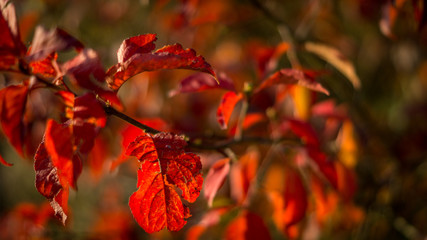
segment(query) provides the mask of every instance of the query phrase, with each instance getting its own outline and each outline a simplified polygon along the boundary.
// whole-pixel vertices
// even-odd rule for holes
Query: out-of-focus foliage
[[[33,37],[36,25],[41,24],[48,28],[58,26],[83,43],[97,52],[104,68],[117,63],[117,50],[124,39],[146,33],[157,34],[157,46],[180,42],[184,48],[193,48],[211,64],[221,85],[212,88],[212,79],[202,79],[185,70],[163,71],[144,73],[135,76],[121,86],[119,96],[127,114],[158,130],[172,129],[196,138],[199,132],[213,141],[220,135],[236,140],[243,136],[258,139],[266,134],[273,139],[291,136],[302,138],[303,146],[269,146],[262,142],[233,146],[227,178],[220,182],[215,197],[209,196],[209,201],[199,198],[191,208],[192,215],[184,229],[176,233],[164,231],[148,235],[140,229],[127,208],[127,199],[135,190],[135,171],[138,167],[138,161],[129,161],[122,151],[138,134],[127,140],[132,129],[118,120],[111,118],[94,143],[95,147],[88,159],[90,170],[83,170],[78,183],[78,192],[70,192],[71,223],[64,228],[51,219],[52,215],[35,189],[32,162],[22,160],[11,148],[5,137],[1,138],[0,154],[12,167],[0,166],[0,238],[32,237],[46,239],[66,238],[79,239],[197,239],[240,238],[261,236],[274,239],[422,239],[427,237],[427,51],[426,1],[418,0],[311,0],[293,1],[271,0],[103,0],[89,1],[37,0],[12,1],[16,7],[21,38],[26,45]],[[34,152],[43,135],[45,124],[41,118],[58,110],[48,104],[58,100],[51,93],[35,92],[29,95],[27,107],[33,110],[26,116],[26,123],[39,119],[31,124],[33,139],[25,139],[26,151]],[[274,78],[274,74],[287,73],[286,68],[303,75],[306,81],[295,88],[280,84],[258,91],[256,87],[270,84],[262,81]],[[205,177],[222,155],[208,151],[201,156]],[[21,126],[21,122],[12,122],[2,116],[3,133]],[[0,87],[18,80],[13,74],[1,74]],[[238,95],[232,106],[220,104],[222,96]],[[222,126],[217,123],[217,106],[222,106]],[[307,90],[304,86],[323,92],[327,91],[329,96]],[[71,59],[74,53],[65,53],[59,57]],[[10,102],[2,100],[0,111]],[[247,113],[242,120],[238,115],[246,109]],[[129,132],[120,137],[119,132]]]

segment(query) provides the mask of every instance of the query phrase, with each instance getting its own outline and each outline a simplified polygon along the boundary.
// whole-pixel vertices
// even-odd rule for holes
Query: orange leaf
[[[224,181],[228,174],[230,169],[230,160],[229,158],[225,158],[218,161],[213,164],[210,168],[205,180],[204,196],[206,200],[207,199],[209,208],[210,207],[212,207],[212,203],[215,196],[220,187],[223,185]]]
[[[239,94],[234,93],[236,92],[229,91],[222,97],[220,105],[218,107],[216,117],[217,115],[217,120],[220,125],[222,129],[226,129],[228,125],[229,120],[236,104],[241,100],[243,99],[243,94],[239,93]]]
[[[141,164],[138,173],[138,181],[137,185],[138,189],[130,198],[129,203],[132,213],[137,222],[146,232],[151,233],[159,231],[165,227],[172,231],[179,231],[186,223],[185,219],[191,216],[188,207],[182,204],[181,200],[175,188],[176,185],[182,192],[182,198],[190,202],[194,202],[199,195],[202,187],[203,179],[201,173],[201,165],[200,158],[196,155],[192,153],[185,153],[184,148],[186,144],[185,140],[180,136],[169,133],[160,133],[153,136],[145,133],[137,138],[129,146],[127,150],[128,155],[137,157]]]
[[[312,78],[305,75],[303,71],[296,69],[281,69],[273,74],[265,80],[262,83],[256,90],[255,92],[258,92],[268,87],[279,84],[296,84],[307,88],[311,90],[323,93],[329,96],[329,91],[324,88],[320,83],[316,82]]]
[[[242,204],[245,200],[251,183],[255,176],[258,168],[259,160],[260,156],[258,151],[254,150],[250,150],[250,151],[240,158],[238,162],[233,164],[230,172],[230,176],[231,194],[233,198],[238,204]]]
[[[169,45],[155,51],[151,52],[154,48],[154,42],[157,38],[152,34],[136,36],[123,41],[118,53],[118,63],[110,68],[107,72],[109,85],[112,90],[117,91],[125,81],[137,74],[147,71],[153,71],[163,69],[187,69],[200,71],[208,73],[215,77],[215,74],[211,66],[205,60],[202,56],[196,54],[196,52],[192,49],[185,49],[179,44]]]
[[[248,211],[244,211],[228,225],[225,231],[225,240],[257,240],[261,239],[266,240],[271,239],[270,234],[262,218],[255,214]]]

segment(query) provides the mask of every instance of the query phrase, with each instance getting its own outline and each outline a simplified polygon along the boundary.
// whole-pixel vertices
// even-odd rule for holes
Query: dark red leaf
[[[7,137],[9,141],[19,154],[23,155],[24,135],[25,130],[25,126],[23,122],[23,118],[27,99],[28,87],[23,85],[12,85],[0,90],[1,118],[0,119],[3,131]]]
[[[325,153],[321,152],[319,149],[315,148],[308,147],[307,149],[309,157],[316,163],[319,168],[320,172],[322,173],[335,189],[337,189],[338,185],[338,179],[337,170],[333,162],[329,159],[328,158]]]
[[[209,89],[216,89],[214,88],[224,89],[232,91],[236,91],[234,84],[230,78],[223,73],[218,74],[216,79],[212,76],[208,74],[204,73],[195,73],[184,79],[180,83],[178,88],[168,93],[170,97],[174,96],[179,93],[184,93],[197,92]]]
[[[317,135],[315,131],[311,125],[309,123],[298,120],[293,119],[289,119],[288,122],[293,133],[302,139],[307,146],[316,148],[320,147],[320,143]]]
[[[34,36],[32,42],[31,48],[29,52],[26,57],[27,62],[33,62],[45,59],[49,55],[55,52],[67,50],[71,48],[74,48],[79,51],[84,48],[81,42],[70,35],[63,30],[58,28],[49,30],[49,31],[40,26],[38,26],[35,30]]]
[[[307,88],[311,90],[323,93],[329,96],[329,91],[324,88],[320,83],[316,82],[312,79],[306,77],[303,71],[296,69],[281,69],[273,74],[262,82],[262,84],[257,88],[255,92],[258,92],[268,87],[279,84],[292,84],[290,85],[296,84]]]
[[[255,60],[257,64],[257,70],[259,78],[264,78],[266,74],[270,72],[276,68],[278,60],[289,48],[289,44],[285,42],[280,43],[276,46],[266,46],[260,42],[251,42],[248,46],[249,53]]]
[[[20,39],[20,32],[19,34],[17,19],[15,13],[15,8],[13,4],[6,0],[1,0],[0,3],[0,41],[0,70],[7,70],[16,64],[19,58],[25,54],[26,50],[24,45]]]
[[[116,106],[121,107],[121,103],[116,94],[107,88],[106,83],[106,77],[104,69],[101,64],[100,60],[97,53],[94,50],[86,48],[77,55],[77,56],[63,64],[62,67],[64,74],[71,76],[78,86],[85,89],[90,90],[97,94],[102,98],[106,100],[110,101],[110,103]]]
[[[37,189],[42,195],[48,199],[53,199],[60,191],[63,187],[59,179],[58,171],[56,167],[52,164],[51,158],[48,154],[43,141],[39,146],[36,152],[34,159],[34,166],[36,178],[35,183]]]
[[[55,213],[55,215],[64,225],[67,218],[68,206],[68,184],[61,183],[60,179],[62,172],[55,167],[45,147],[45,144],[42,142],[36,152],[34,159],[34,167],[36,174],[36,188],[42,195],[48,199]]]
[[[220,105],[218,107],[216,116],[219,124],[222,129],[226,129],[228,125],[229,120],[234,109],[236,104],[241,100],[243,99],[243,94],[240,93],[236,94],[235,92],[229,91],[222,97]]]
[[[218,161],[210,167],[209,171],[205,179],[204,198],[207,199],[209,208],[210,207],[212,207],[212,203],[215,196],[220,187],[222,186],[226,178],[229,173],[230,167],[230,160],[229,158],[225,158]]]
[[[266,240],[271,239],[269,231],[261,217],[255,214],[248,211],[244,211],[228,225],[225,231],[225,240],[257,240],[261,239]]]
[[[148,52],[153,50],[155,36],[151,35],[146,36],[142,35],[124,41],[118,54],[118,63],[107,71],[109,87],[116,92],[126,80],[137,74],[147,71],[153,71],[163,69],[187,69],[205,72],[215,76],[215,74],[212,68],[201,55],[196,55],[196,52],[192,49],[183,49],[180,44],[170,45],[164,47],[153,52]]]
[[[13,166],[13,164],[6,162],[2,156],[0,154],[0,163],[4,165],[5,166]]]
[[[127,150],[128,155],[137,157],[141,163],[141,167],[138,171],[138,190],[132,194],[129,201],[129,205],[133,215],[138,223],[146,232],[150,233],[158,231],[166,227],[172,231],[179,231],[186,223],[185,219],[190,216],[188,208],[182,204],[181,200],[175,189],[175,186],[182,190],[182,198],[190,202],[194,202],[198,196],[202,187],[203,179],[201,173],[201,164],[200,159],[197,155],[190,153],[185,153],[184,148],[186,144],[185,140],[180,136],[169,133],[160,133],[153,136],[145,133],[138,137],[129,146]]]

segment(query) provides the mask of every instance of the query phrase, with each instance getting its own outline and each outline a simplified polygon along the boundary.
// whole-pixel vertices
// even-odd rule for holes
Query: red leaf
[[[6,162],[2,156],[0,154],[0,163],[4,165],[5,166],[13,166],[13,164]]]
[[[26,49],[20,39],[20,35],[18,29],[17,19],[15,13],[15,8],[13,4],[8,1],[2,0],[0,2],[0,40],[0,70],[7,70],[16,64],[20,56],[25,54]]]
[[[25,110],[26,103],[27,99],[28,87],[23,85],[12,85],[0,90],[0,101],[1,119],[0,119],[3,131],[12,145],[21,156],[23,155],[23,151],[25,126],[23,122],[23,117]]]
[[[144,34],[146,35],[141,35],[129,38],[123,41],[117,53],[118,63],[123,63],[126,61],[135,54],[148,53],[149,53],[155,49],[155,45],[154,43],[157,39],[156,34]]]
[[[64,73],[69,75],[76,82],[78,86],[88,90],[90,90],[97,94],[102,98],[106,100],[110,101],[110,103],[116,106],[121,107],[121,103],[116,94],[107,88],[106,83],[106,77],[104,69],[101,64],[100,60],[97,53],[94,50],[86,48],[77,55],[77,56],[63,64],[62,67]]]
[[[338,185],[338,177],[336,168],[332,161],[329,160],[326,155],[318,149],[316,148],[312,148],[308,147],[308,154],[312,160],[316,163],[319,168],[320,172],[324,175],[335,189],[337,189]]]
[[[247,196],[249,189],[250,185],[256,174],[258,167],[260,155],[259,157],[259,151],[251,150],[240,158],[238,162],[233,164],[230,171],[230,182],[231,194],[233,198],[238,204],[242,204],[245,200]]]
[[[243,99],[243,94],[239,93],[237,94],[234,92],[230,91],[223,95],[221,102],[217,110],[217,115],[216,113],[217,120],[220,125],[221,129],[226,129],[228,125],[229,120],[236,104],[241,100]]]
[[[57,77],[59,73],[58,74],[59,67],[58,67],[56,62],[57,58],[57,54],[58,53],[54,52],[50,54],[44,59],[39,61],[32,62],[29,64],[32,69],[32,73],[35,74],[41,75],[45,78],[51,78],[53,79]]]
[[[129,125],[124,128],[121,132],[122,140],[122,152],[118,158],[112,163],[110,170],[112,171],[127,160],[128,158],[126,155],[126,150],[130,143],[133,142],[136,137],[142,134],[143,134],[143,130],[133,125]],[[159,118],[154,118],[150,119],[138,119],[136,120],[143,124],[158,130],[161,131],[168,131],[170,127],[168,125],[165,121]]]
[[[264,78],[266,73],[268,73],[276,68],[279,59],[289,48],[289,44],[285,42],[282,42],[276,46],[266,46],[259,42],[251,42],[248,47],[249,48],[249,52],[256,61],[257,65],[258,78]]]
[[[182,203],[178,194],[175,189],[175,186],[182,190],[182,198],[190,202],[194,202],[198,196],[202,187],[203,179],[201,173],[201,164],[200,159],[197,155],[190,153],[185,153],[183,148],[187,145],[185,141],[182,137],[169,133],[160,133],[153,136],[146,134],[139,136],[129,146],[127,150],[127,154],[138,158],[141,163],[141,167],[138,171],[138,190],[132,194],[129,201],[129,205],[133,215],[137,222],[146,232],[151,233],[158,231],[166,227],[172,231],[178,231],[187,223],[184,219],[190,216],[188,208]]]
[[[269,231],[264,222],[262,218],[255,214],[248,211],[244,211],[228,225],[225,231],[225,240],[257,240],[261,239],[266,240],[271,239]]]
[[[320,143],[317,134],[313,128],[309,123],[302,121],[293,119],[289,119],[291,120],[288,120],[291,129],[293,133],[302,139],[303,141],[307,146],[316,148],[320,147]]]
[[[66,50],[71,48],[75,48],[79,51],[83,48],[83,44],[78,40],[73,37],[63,30],[58,28],[49,30],[49,31],[40,26],[38,26],[35,31],[30,50],[26,57],[27,62],[33,62],[45,59],[49,55],[55,52]]]
[[[50,156],[49,156],[44,143],[42,142],[39,146],[35,155],[34,160],[34,167],[36,174],[36,188],[42,195],[48,199],[51,205],[55,212],[55,215],[64,225],[67,218],[68,206],[67,199],[68,201],[68,185],[61,183],[60,178],[62,173],[53,163]]]
[[[205,199],[207,199],[209,208],[210,207],[212,207],[212,203],[215,196],[220,187],[222,186],[229,172],[230,168],[230,160],[229,158],[225,158],[218,161],[210,167],[209,171],[206,177],[205,182],[204,195]]]
[[[82,164],[80,159],[73,148],[74,148],[72,142],[73,136],[70,127],[64,124],[59,124],[52,120],[48,120],[45,133],[45,142],[44,144],[53,164],[57,169],[59,173],[58,174],[61,185],[66,187],[70,186],[76,188],[77,179],[80,174],[82,170]]]
[[[303,71],[296,69],[281,69],[273,74],[265,80],[262,83],[256,90],[255,92],[258,92],[268,87],[279,84],[296,84],[307,88],[311,90],[323,93],[329,96],[329,91],[324,88],[321,84],[306,76]]]
[[[307,199],[307,194],[304,185],[300,176],[295,170],[288,170],[285,176],[285,180],[284,201],[285,201],[284,208],[284,223],[287,229],[300,221],[304,218],[307,208],[308,204]]]
[[[155,35],[150,34],[148,35],[141,35],[125,40],[119,50],[118,55],[118,63],[107,71],[108,78],[107,80],[111,89],[117,91],[125,81],[137,74],[147,71],[151,71],[163,69],[187,69],[205,72],[215,76],[215,74],[212,68],[201,55],[196,55],[196,52],[192,49],[183,49],[180,44],[170,45],[164,47],[153,52],[151,52],[154,48]]]
[[[216,88],[230,90],[236,92],[234,84],[230,78],[229,78],[223,73],[218,74],[217,80],[213,77],[205,73],[195,73],[184,79],[180,83],[178,88],[168,93],[170,97],[177,95],[175,94],[184,93],[197,92],[210,89],[214,89]]]

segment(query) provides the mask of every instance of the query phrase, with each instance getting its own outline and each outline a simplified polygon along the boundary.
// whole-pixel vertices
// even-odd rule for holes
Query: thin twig
[[[129,116],[117,110],[111,106],[106,106],[105,105],[104,110],[108,115],[112,115],[117,117],[139,128],[143,130],[144,132],[154,134],[160,133],[160,131],[143,124]]]

